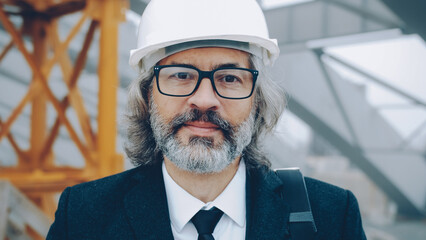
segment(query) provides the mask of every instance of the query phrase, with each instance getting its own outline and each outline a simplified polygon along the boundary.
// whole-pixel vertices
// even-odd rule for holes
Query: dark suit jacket
[[[152,166],[136,168],[113,176],[68,188],[62,193],[56,213],[54,222],[50,229],[47,239],[69,240],[116,239],[136,239],[169,240],[173,239],[170,222],[164,183],[160,164]],[[261,240],[290,239],[288,228],[289,207],[280,194],[281,181],[272,171],[247,170],[247,226],[246,239]],[[332,240],[337,239],[351,240],[366,239],[363,230],[357,202],[352,192],[306,177],[306,183],[309,194],[312,210],[318,231],[316,239]]]

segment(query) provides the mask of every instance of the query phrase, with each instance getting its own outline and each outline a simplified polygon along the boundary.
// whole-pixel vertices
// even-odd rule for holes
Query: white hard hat
[[[255,0],[151,0],[143,13],[139,27],[138,34],[137,48],[130,51],[129,65],[137,67],[142,60],[142,67],[150,68],[157,62],[163,58],[176,52],[195,47],[218,46],[234,48],[249,52],[263,59],[265,65],[271,65],[279,54],[279,48],[276,39],[270,39],[265,19],[262,10]]]

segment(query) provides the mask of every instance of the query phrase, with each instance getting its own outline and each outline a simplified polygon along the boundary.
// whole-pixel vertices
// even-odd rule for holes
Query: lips
[[[200,121],[191,121],[193,122],[189,122],[185,123],[185,126],[190,126],[202,128],[214,128],[219,129],[219,125],[218,127],[217,125],[210,122]]]
[[[218,126],[210,122],[200,121],[193,121],[191,122],[186,122],[183,126],[192,132],[193,134],[201,136],[209,136],[213,133],[222,129]]]

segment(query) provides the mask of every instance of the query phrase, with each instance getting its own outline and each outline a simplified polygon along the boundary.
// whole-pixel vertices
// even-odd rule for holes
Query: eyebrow
[[[210,70],[214,70],[220,68],[230,68],[234,67],[238,68],[241,67],[239,63],[221,63],[223,64],[218,64],[214,65],[212,69]],[[185,66],[198,68],[198,67],[192,64],[190,64],[182,63],[173,61],[169,64],[174,65],[180,65]]]
[[[227,68],[234,67],[239,67],[241,66],[237,63],[227,63],[223,64],[219,64],[214,66],[213,69],[222,68],[224,68],[229,67]]]

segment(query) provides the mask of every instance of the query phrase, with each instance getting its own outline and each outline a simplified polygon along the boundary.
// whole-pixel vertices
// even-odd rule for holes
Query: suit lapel
[[[259,170],[250,170],[247,174],[247,184],[246,189],[247,193],[247,220],[246,239],[250,240],[271,239],[289,239],[288,225],[289,211],[289,206],[285,204],[281,196],[282,181],[276,176],[274,172]]]
[[[140,168],[140,172],[134,176],[135,185],[131,191],[129,191],[124,200],[124,206],[130,223],[135,233],[136,239],[169,240],[173,239],[171,228],[166,195],[161,168],[161,164],[150,167],[146,167]]]

